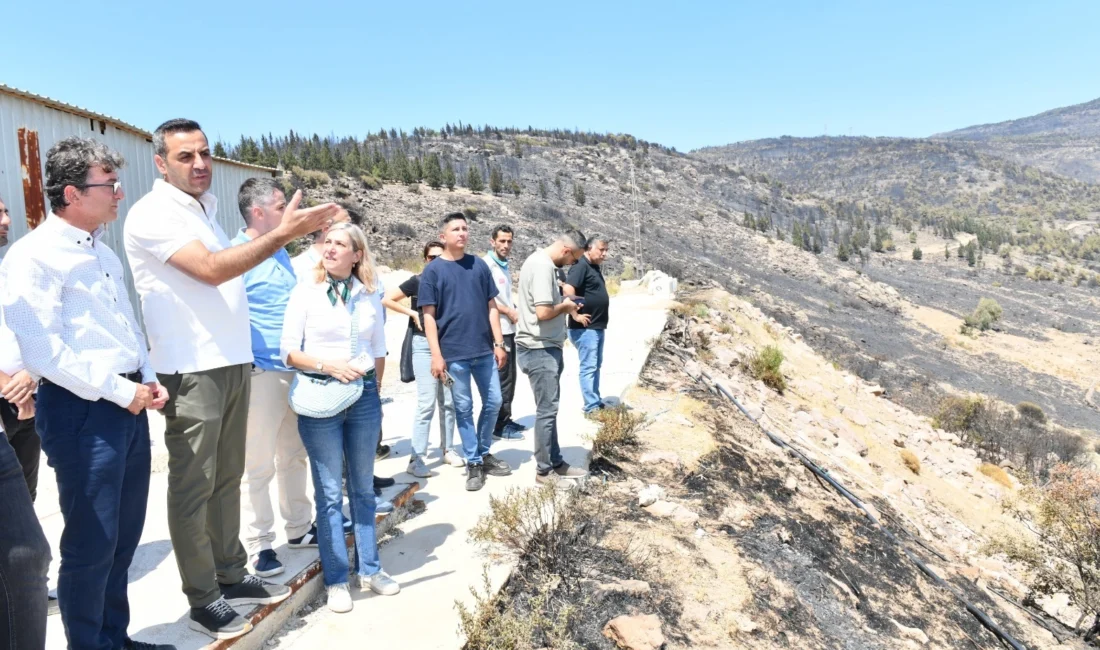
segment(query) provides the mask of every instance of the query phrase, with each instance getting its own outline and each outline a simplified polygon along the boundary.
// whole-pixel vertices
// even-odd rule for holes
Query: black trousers
[[[18,408],[6,400],[0,398],[0,418],[9,443],[13,449],[20,464],[29,490],[32,502],[35,500],[38,481],[38,475],[41,452],[41,440],[35,429],[35,419],[21,420],[17,419]]]
[[[517,374],[517,365],[514,334],[502,336],[509,356],[503,368],[499,369],[499,373],[502,401],[494,431],[494,435],[501,434],[506,423],[511,419],[512,411],[512,402],[514,397]]]

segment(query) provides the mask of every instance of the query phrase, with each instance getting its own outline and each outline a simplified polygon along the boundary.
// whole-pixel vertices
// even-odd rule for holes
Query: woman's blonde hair
[[[326,233],[326,237],[334,232],[343,231],[347,232],[350,241],[354,252],[359,252],[363,254],[361,259],[353,265],[351,274],[360,280],[369,295],[376,291],[376,281],[375,270],[372,258],[365,235],[361,228],[349,222],[343,222],[332,225]],[[314,280],[318,283],[324,282],[326,277],[326,271],[324,267],[322,258],[315,267],[314,274]]]

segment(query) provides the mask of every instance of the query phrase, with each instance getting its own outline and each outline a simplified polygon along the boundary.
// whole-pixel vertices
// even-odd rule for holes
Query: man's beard
[[[0,248],[6,247],[8,245],[9,241],[7,235],[3,235],[1,236],[0,237]]]

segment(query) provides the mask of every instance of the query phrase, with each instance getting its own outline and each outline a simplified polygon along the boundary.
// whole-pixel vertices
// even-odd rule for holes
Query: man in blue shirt
[[[274,550],[274,514],[270,493],[271,478],[277,479],[279,510],[286,524],[286,534],[290,548],[316,547],[316,527],[311,525],[312,503],[306,492],[308,471],[307,454],[298,432],[297,417],[289,408],[288,395],[293,372],[284,365],[279,351],[284,315],[290,294],[297,282],[288,253],[281,249],[244,275],[249,311],[254,362],[251,376],[244,473],[242,479],[242,518],[245,524],[243,541],[250,557],[250,566],[256,575],[266,577],[282,573],[284,569]],[[279,224],[286,206],[285,195],[272,178],[252,178],[243,183],[238,194],[238,207],[246,225],[231,242],[235,245],[245,243],[275,229]]]
[[[443,217],[440,238],[444,246],[443,254],[426,267],[420,277],[418,305],[423,308],[424,329],[431,353],[431,373],[437,378],[451,385],[457,425],[467,463],[466,490],[475,491],[484,487],[485,475],[506,476],[512,472],[508,464],[489,453],[494,428],[502,400],[498,371],[507,361],[496,302],[498,288],[484,259],[465,253],[469,232],[464,213],[456,212]],[[475,429],[472,390],[473,382],[477,385],[482,401],[482,408]]]

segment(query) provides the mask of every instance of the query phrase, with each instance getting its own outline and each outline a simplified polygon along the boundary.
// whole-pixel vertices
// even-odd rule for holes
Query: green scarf
[[[335,279],[330,275],[326,274],[328,285],[327,294],[332,305],[336,306],[338,297],[346,305],[350,296],[351,282],[351,276],[342,280]]]

